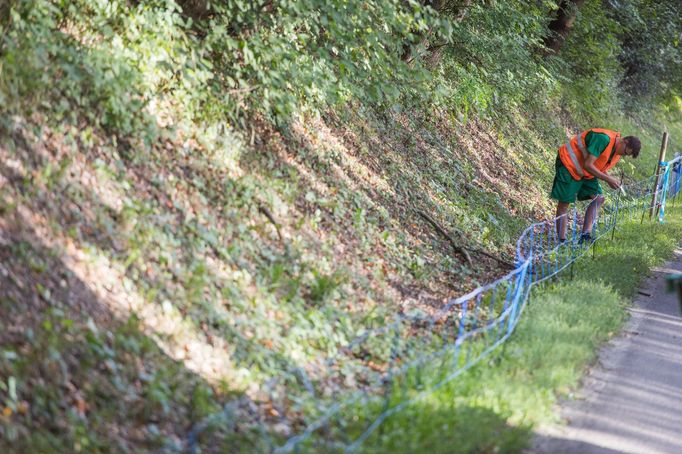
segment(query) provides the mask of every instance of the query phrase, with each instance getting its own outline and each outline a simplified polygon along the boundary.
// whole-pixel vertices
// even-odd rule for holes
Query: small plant
[[[346,280],[346,276],[342,273],[336,271],[330,274],[324,274],[315,270],[312,272],[313,276],[313,281],[309,289],[309,295],[312,302],[318,304],[328,299],[333,297],[340,285]]]

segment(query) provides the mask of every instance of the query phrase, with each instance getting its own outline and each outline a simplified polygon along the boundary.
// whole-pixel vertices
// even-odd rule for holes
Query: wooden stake
[[[649,221],[652,216],[657,203],[658,193],[658,186],[660,181],[661,175],[661,167],[660,163],[664,160],[668,142],[668,134],[667,129],[664,132],[658,161],[657,161],[655,169],[655,182],[653,194],[651,203],[649,211]]]

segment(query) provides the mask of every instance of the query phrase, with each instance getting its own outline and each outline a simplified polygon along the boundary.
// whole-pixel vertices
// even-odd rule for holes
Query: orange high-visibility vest
[[[610,140],[609,144],[597,159],[594,164],[596,168],[605,173],[613,167],[619,160],[621,156],[616,154],[611,156],[616,140],[621,134],[617,132],[605,129],[592,128],[574,136],[559,148],[559,157],[564,165],[575,180],[588,179],[595,178],[584,168],[584,163],[589,153],[585,144],[585,139],[588,132],[600,133],[608,135]]]

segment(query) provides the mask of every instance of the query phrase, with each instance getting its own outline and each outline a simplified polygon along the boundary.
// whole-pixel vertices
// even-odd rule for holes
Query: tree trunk
[[[550,33],[545,39],[544,43],[546,47],[555,53],[559,51],[564,43],[572,28],[579,8],[581,7],[585,0],[562,0],[559,5],[557,16],[552,20],[548,26]]]
[[[204,19],[208,17],[210,13],[210,1],[206,0],[178,0],[177,3],[182,9],[182,12],[185,17],[188,17],[195,21],[199,21]]]
[[[9,26],[10,18],[10,11],[17,2],[13,0],[7,1],[0,1],[0,29],[4,29],[4,28]]]

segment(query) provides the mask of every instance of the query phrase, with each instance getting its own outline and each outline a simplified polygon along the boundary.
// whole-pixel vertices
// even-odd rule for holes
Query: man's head
[[[632,157],[636,159],[639,155],[641,148],[641,142],[638,137],[634,136],[627,136],[621,139],[622,146],[619,154]]]

